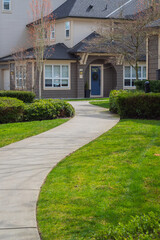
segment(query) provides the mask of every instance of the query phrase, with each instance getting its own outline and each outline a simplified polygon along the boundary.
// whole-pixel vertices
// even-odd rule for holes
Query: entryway
[[[103,96],[103,65],[90,65],[90,85],[91,93],[91,97],[99,97]]]
[[[3,70],[3,80],[4,90],[10,90],[10,75],[9,70]]]

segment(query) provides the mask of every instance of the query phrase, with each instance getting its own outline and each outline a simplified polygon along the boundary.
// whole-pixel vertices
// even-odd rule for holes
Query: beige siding
[[[29,45],[28,41],[26,41],[27,37],[27,33],[26,26],[31,20],[30,21],[29,13],[30,9],[29,4],[31,0],[11,0],[12,2],[12,6],[11,13],[4,13],[2,10],[2,0],[0,0],[0,57],[6,56],[18,48],[18,49],[22,47],[28,47]],[[57,8],[61,4],[66,1],[64,0],[51,0],[52,6],[53,9]]]

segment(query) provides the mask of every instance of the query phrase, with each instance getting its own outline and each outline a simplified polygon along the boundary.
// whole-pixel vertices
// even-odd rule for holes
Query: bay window
[[[70,83],[69,80],[69,65],[45,65],[45,88],[69,88]]]
[[[22,89],[26,87],[26,66],[24,65],[17,65],[15,71],[16,69],[16,74],[15,78],[16,82],[16,88]]]
[[[135,69],[131,66],[125,66],[124,69],[124,87],[133,87],[135,86],[134,82],[136,81],[136,73]],[[138,67],[138,79],[141,80],[145,80],[146,78],[146,66],[142,65]]]

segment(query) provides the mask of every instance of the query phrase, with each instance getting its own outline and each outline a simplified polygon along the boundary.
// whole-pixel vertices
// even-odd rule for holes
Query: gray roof
[[[69,17],[88,18],[99,18],[103,19],[110,18],[129,18],[137,13],[139,6],[138,4],[139,0],[68,0],[50,14],[50,19],[55,19],[53,18],[60,19]],[[144,1],[146,0],[141,0]]]
[[[160,19],[156,20],[147,25],[148,28],[160,28]]]
[[[68,52],[69,48],[65,45],[62,43],[57,43],[59,44],[48,46],[46,49],[44,55],[44,59],[51,60],[76,60],[76,57],[72,54]],[[31,59],[35,59],[34,52],[33,48],[29,48],[23,52],[19,52],[15,54],[10,55],[2,58],[0,58],[0,62],[4,62],[13,61],[19,58],[21,58],[22,55],[24,57],[22,58],[27,60]]]

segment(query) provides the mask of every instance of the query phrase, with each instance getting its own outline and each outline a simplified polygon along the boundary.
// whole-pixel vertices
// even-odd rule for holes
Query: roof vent
[[[93,5],[89,5],[88,9],[87,7],[87,12],[90,12],[93,7]]]

